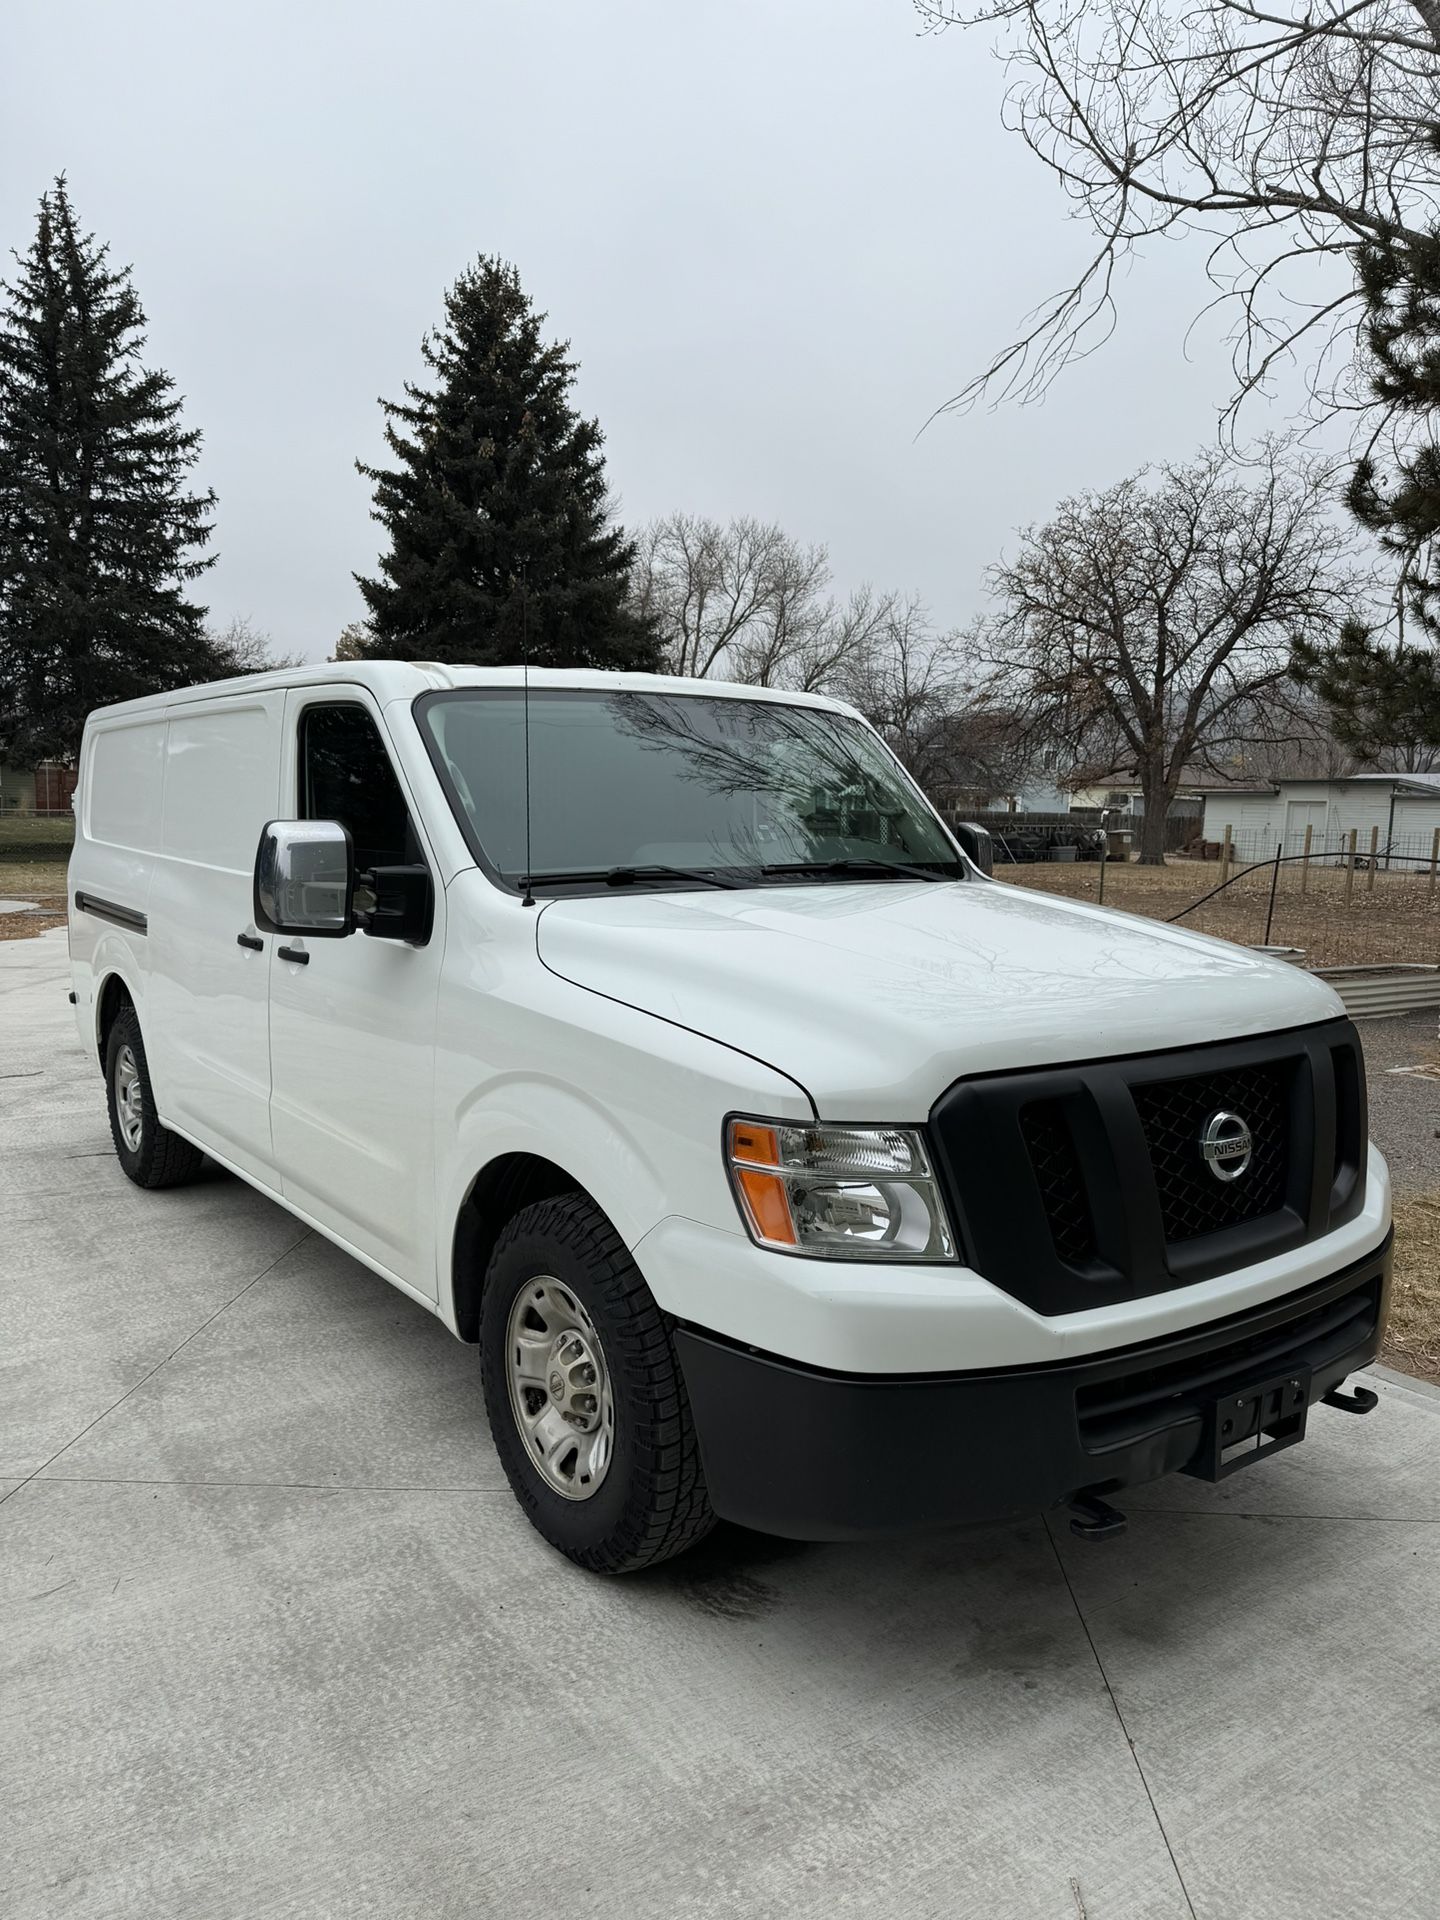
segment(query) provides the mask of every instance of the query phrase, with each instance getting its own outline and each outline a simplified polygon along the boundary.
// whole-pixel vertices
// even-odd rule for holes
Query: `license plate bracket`
[[[1299,1366],[1259,1383],[1228,1391],[1206,1404],[1200,1445],[1184,1472],[1202,1480],[1218,1481],[1305,1438],[1311,1386],[1311,1369]]]

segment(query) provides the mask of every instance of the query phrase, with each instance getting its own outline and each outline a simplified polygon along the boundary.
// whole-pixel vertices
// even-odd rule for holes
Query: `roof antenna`
[[[536,904],[531,879],[531,790],[530,767],[529,680],[528,603],[528,561],[521,560],[523,721],[524,751],[525,889],[521,906],[533,908]]]

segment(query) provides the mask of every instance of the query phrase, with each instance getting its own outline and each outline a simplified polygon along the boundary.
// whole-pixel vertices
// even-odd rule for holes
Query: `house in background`
[[[1419,858],[1431,858],[1435,830],[1440,827],[1440,772],[1432,773],[1362,773],[1339,778],[1287,779],[1265,785],[1212,788],[1204,793],[1202,838],[1208,843],[1222,843],[1228,825],[1236,851],[1247,860],[1271,857],[1279,845],[1287,855],[1303,853],[1307,826],[1314,852],[1343,852],[1353,829],[1358,853],[1368,854],[1373,832],[1378,850]]]
[[[1005,797],[1004,804],[1010,811],[1061,814],[1079,812],[1090,817],[1100,812],[1128,816],[1137,822],[1144,812],[1144,798],[1139,782],[1113,775],[1102,779],[1065,777],[1066,759],[1061,753],[1053,752],[1041,756],[1035,774],[1013,795]],[[1202,805],[1201,787],[1192,780],[1181,786],[1168,810],[1168,818],[1193,818],[1198,835]]]
[[[77,777],[75,769],[53,762],[43,762],[35,769],[23,769],[0,760],[0,814],[69,813]]]

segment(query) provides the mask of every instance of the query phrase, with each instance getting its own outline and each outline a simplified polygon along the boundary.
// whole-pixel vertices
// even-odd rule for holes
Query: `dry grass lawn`
[[[65,922],[66,866],[64,859],[10,859],[0,856],[0,899],[22,900],[48,910],[29,914],[0,914],[0,941],[27,938]]]
[[[1396,1264],[1389,1330],[1383,1359],[1399,1369],[1440,1381],[1440,1191],[1424,1195],[1398,1198],[1395,1205],[1396,1239]]]
[[[1348,877],[1341,867],[1316,862],[1303,875],[1299,863],[1282,863],[1268,944],[1299,949],[1310,967],[1403,963],[1440,964],[1440,884],[1432,886],[1428,870],[1357,872]],[[1108,863],[1104,875],[1104,905],[1164,921],[1220,883],[1219,864],[1173,860],[1163,867],[1144,867],[1131,863]],[[1199,932],[1255,946],[1265,941],[1272,868],[1261,865],[1238,875],[1224,892],[1188,914],[1180,924]],[[1099,863],[1041,863],[996,867],[997,880],[1092,902],[1099,896]]]

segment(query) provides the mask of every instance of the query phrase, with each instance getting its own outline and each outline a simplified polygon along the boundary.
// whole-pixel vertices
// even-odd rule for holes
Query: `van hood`
[[[1332,990],[1297,967],[1169,925],[995,882],[801,884],[791,887],[671,894],[630,893],[547,902],[538,917],[537,945],[544,966],[573,983],[691,1029],[767,1062],[806,1088],[821,1118],[922,1121],[941,1092],[959,1076],[1140,1052],[1279,1030],[1332,1018],[1343,1010]]]

